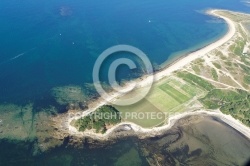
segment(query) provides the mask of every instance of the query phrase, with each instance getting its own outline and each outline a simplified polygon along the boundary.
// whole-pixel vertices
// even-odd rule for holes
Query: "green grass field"
[[[180,103],[183,103],[189,100],[190,98],[184,94],[182,94],[182,93],[171,86],[169,84],[165,83],[166,84],[161,85],[159,88],[165,92],[169,95],[174,99]]]
[[[116,106],[116,109],[120,111],[122,113],[121,116],[124,121],[129,121],[144,127],[152,127],[157,125],[164,121],[166,119],[165,115],[161,110],[154,106],[151,102],[146,99],[144,99],[139,102],[135,104],[128,106]],[[151,113],[156,115],[157,116],[158,114],[158,118],[151,118]]]
[[[117,110],[119,110],[122,114],[122,120],[125,121],[132,122],[146,128],[157,126],[163,122],[167,120],[168,116],[172,113],[181,112],[185,111],[184,105],[188,103],[194,96],[199,96],[205,92],[199,88],[195,85],[190,84],[183,81],[177,78],[169,78],[160,81],[153,86],[149,94],[144,99],[137,103],[132,105],[126,106],[115,106]],[[137,90],[130,94],[130,93],[126,95],[121,98],[128,98],[133,97],[134,93],[139,93],[143,91],[143,88]],[[144,114],[144,118],[142,118],[143,116]],[[148,117],[145,115],[149,115]]]

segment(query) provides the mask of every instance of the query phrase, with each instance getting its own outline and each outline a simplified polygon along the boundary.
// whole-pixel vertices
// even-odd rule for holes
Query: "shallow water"
[[[155,66],[159,65],[168,60],[178,52],[182,54],[198,49],[224,35],[227,28],[224,22],[204,14],[204,10],[210,8],[221,8],[249,12],[249,7],[237,0],[207,0],[196,2],[187,2],[183,0],[161,0],[156,2],[150,1],[135,1],[118,2],[113,0],[103,1],[58,0],[45,2],[26,0],[22,1],[12,0],[0,0],[0,7],[0,98],[0,148],[0,165],[118,165],[126,165],[127,161],[129,165],[147,165],[148,161],[156,162],[154,154],[159,155],[158,162],[172,163],[201,164],[203,159],[212,158],[205,164],[230,164],[234,162],[242,164],[249,156],[249,140],[230,128],[215,121],[207,120],[198,124],[182,127],[176,127],[171,130],[174,134],[167,135],[162,138],[158,138],[142,141],[135,139],[122,140],[115,144],[99,149],[83,149],[60,147],[35,157],[32,154],[37,150],[32,139],[37,135],[43,133],[50,129],[46,124],[47,112],[51,113],[67,111],[65,105],[70,103],[87,101],[89,95],[94,93],[92,82],[92,69],[96,59],[108,47],[119,44],[127,44],[135,46],[144,51]],[[139,75],[133,75],[126,67],[120,69],[118,80],[134,78]],[[103,72],[103,81],[107,80],[105,73],[110,62],[118,57],[132,55],[120,54],[108,60]],[[37,131],[34,127],[43,120],[44,131]],[[33,138],[25,141],[9,141],[17,139],[27,140],[24,138]],[[2,125],[8,126],[3,135]],[[179,138],[174,144],[170,141]],[[37,120],[38,113],[41,120]]]
[[[180,120],[172,129],[168,131],[162,136],[143,140],[139,140],[135,138],[126,138],[122,139],[116,143],[105,146],[101,148],[90,148],[84,140],[81,147],[75,148],[64,145],[58,148],[55,148],[50,151],[32,158],[34,147],[32,143],[24,142],[14,143],[16,142],[1,141],[0,160],[0,165],[7,165],[11,164],[16,165],[90,165],[88,166],[97,165],[149,165],[149,163],[155,165],[157,162],[162,165],[176,165],[180,164],[189,165],[244,165],[250,158],[250,141],[245,137],[233,129],[216,118],[205,116],[195,116]]]

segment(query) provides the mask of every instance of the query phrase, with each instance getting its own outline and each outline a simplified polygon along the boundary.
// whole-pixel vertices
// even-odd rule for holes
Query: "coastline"
[[[175,116],[171,116],[168,120],[168,124],[161,127],[157,127],[148,129],[143,128],[133,123],[128,122],[124,122],[114,126],[110,129],[104,134],[100,134],[92,132],[93,131],[87,132],[81,132],[77,131],[77,129],[70,125],[71,121],[83,117],[99,108],[99,107],[112,101],[115,101],[117,97],[120,97],[120,93],[111,92],[108,99],[104,99],[100,98],[93,102],[93,106],[90,106],[88,110],[83,112],[73,113],[69,112],[67,118],[64,122],[69,134],[72,135],[82,137],[84,136],[93,138],[95,139],[104,140],[108,139],[111,134],[112,134],[114,130],[123,125],[130,125],[134,132],[135,131],[137,136],[141,138],[144,137],[148,137],[155,136],[162,133],[164,131],[169,129],[179,120],[187,116],[196,115],[200,115],[204,114],[211,115],[215,116],[219,118],[227,124],[244,135],[248,138],[250,138],[250,129],[237,120],[232,117],[233,116],[223,114],[219,111],[215,112],[211,112],[203,110],[192,112],[186,112]],[[154,74],[154,82],[158,81],[167,76],[180,69],[194,60],[199,58],[213,50],[222,45],[228,41],[233,37],[236,32],[236,28],[234,22],[228,18],[220,15],[215,12],[218,11],[226,11],[224,10],[209,10],[207,13],[210,15],[223,19],[227,23],[228,29],[227,33],[222,37],[216,41],[202,48],[174,60],[171,64],[169,64]],[[153,76],[151,75],[146,75],[138,79],[126,83],[122,90],[130,89],[134,82],[136,83],[138,87],[143,87],[148,85]]]
[[[214,111],[214,112],[202,110],[198,110],[200,111],[180,113],[174,116],[171,116],[168,120],[168,124],[160,127],[148,128],[144,128],[140,126],[130,122],[123,122],[118,124],[114,126],[105,133],[103,134],[91,132],[80,132],[74,133],[75,136],[82,137],[89,137],[98,140],[104,141],[109,139],[115,131],[116,129],[125,125],[126,126],[130,126],[131,128],[130,130],[126,130],[128,131],[132,130],[139,139],[142,139],[155,136],[160,135],[165,132],[172,128],[178,121],[190,116],[200,116],[204,115],[218,118],[223,122],[243,135],[249,139],[250,139],[250,129],[239,121],[239,120],[234,119],[231,115],[226,115],[221,112],[218,110]]]

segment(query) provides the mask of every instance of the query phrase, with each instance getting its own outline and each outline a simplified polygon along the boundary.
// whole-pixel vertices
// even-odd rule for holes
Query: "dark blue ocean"
[[[125,44],[134,46],[146,53],[155,68],[165,62],[170,62],[178,52],[185,53],[199,49],[223,36],[227,30],[227,26],[224,21],[204,14],[205,10],[212,8],[227,9],[237,11],[250,12],[250,8],[241,0],[199,0],[194,1],[182,0],[128,0],[124,1],[110,0],[34,0],[0,0],[0,105],[7,104],[25,105],[32,102],[34,112],[49,105],[56,106],[61,105],[54,99],[53,89],[57,87],[77,86],[89,93],[95,92],[91,88],[93,67],[97,58],[106,49],[117,44]],[[95,154],[102,156],[101,160],[109,159],[105,164],[112,164],[116,160],[112,157],[113,153],[126,151],[137,144],[129,141],[116,145],[109,150],[86,151],[82,152],[64,149],[55,151],[63,157],[56,158],[54,153],[36,158],[32,158],[32,146],[28,143],[22,142],[20,146],[0,140],[0,144],[5,150],[1,152],[1,162],[16,165],[24,165],[36,165],[35,160],[48,165],[67,165],[62,158],[71,160],[71,156],[82,154],[79,158],[84,156],[84,162],[88,165],[93,165],[97,160],[100,166],[102,162]],[[127,68],[123,66],[117,80],[129,79],[139,76],[131,74]],[[47,158],[53,159],[52,163],[45,162]],[[60,113],[64,107],[58,107]]]
[[[146,0],[135,1],[131,0],[125,1],[119,1],[111,0],[107,1],[89,0],[55,0],[51,1],[25,0],[21,1],[15,0],[0,0],[0,50],[0,103],[6,102],[9,103],[24,104],[28,102],[38,102],[49,100],[52,88],[70,85],[83,87],[87,83],[92,83],[92,70],[96,59],[105,49],[118,44],[126,44],[134,46],[145,52],[154,65],[159,65],[168,60],[171,54],[185,50],[195,50],[215,40],[225,34],[227,29],[225,23],[214,19],[213,17],[203,14],[205,9],[212,8],[219,8],[240,11],[249,11],[249,7],[239,0],[206,0],[198,1],[176,0],[160,0],[156,1]],[[125,78],[129,77],[129,73],[121,72],[119,79]]]

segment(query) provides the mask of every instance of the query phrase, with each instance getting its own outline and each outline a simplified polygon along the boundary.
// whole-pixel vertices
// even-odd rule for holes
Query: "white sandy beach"
[[[69,115],[66,124],[69,134],[78,136],[82,137],[83,136],[89,136],[98,139],[104,139],[108,138],[109,134],[116,129],[120,125],[128,124],[138,133],[144,133],[146,137],[158,134],[162,131],[171,128],[177,120],[190,115],[194,115],[205,114],[214,116],[218,117],[226,123],[237,130],[243,134],[250,139],[250,129],[237,120],[228,115],[225,115],[220,112],[209,112],[204,110],[193,112],[188,112],[177,115],[170,117],[168,125],[156,128],[146,129],[132,123],[125,122],[117,125],[108,130],[105,134],[99,134],[92,132],[78,132],[77,129],[71,126],[70,123],[73,120],[81,118],[94,111],[101,106],[115,100],[121,93],[110,93],[110,97],[106,99],[102,99],[98,100],[95,106],[91,107],[87,110],[77,115],[73,114]],[[174,63],[162,70],[158,72],[154,75],[154,81],[158,81],[163,78],[169,75],[175,71],[180,69],[194,60],[201,57],[206,54],[222,45],[228,41],[233,37],[236,32],[236,28],[234,22],[227,18],[219,15],[215,12],[219,10],[209,10],[208,14],[224,19],[228,25],[228,33],[218,40],[211,44],[207,46],[180,59]],[[130,89],[132,85],[136,82],[137,86],[142,87],[149,85],[152,78],[152,76],[145,76],[141,79],[138,79],[134,81],[128,82],[124,87],[124,89]]]

